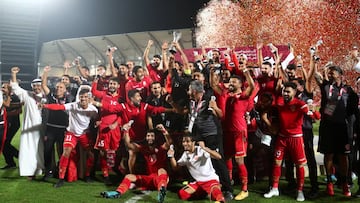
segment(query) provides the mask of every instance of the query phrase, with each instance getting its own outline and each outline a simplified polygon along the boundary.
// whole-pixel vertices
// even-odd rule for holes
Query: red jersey
[[[120,85],[119,90],[120,98],[123,99],[121,100],[125,102],[127,97],[127,92],[125,87],[126,87],[127,82],[133,79],[132,77],[128,77],[126,80],[126,78],[119,75],[119,78],[118,76],[120,83],[119,83]]]
[[[147,174],[158,173],[158,171],[160,168],[164,168],[164,170],[167,166],[167,150],[165,150],[162,146],[152,149],[149,146],[145,145],[139,145],[139,149],[140,153],[142,153],[146,162]]]
[[[155,68],[151,66],[153,65],[149,64],[147,66],[148,73],[149,71],[149,76],[152,80],[153,81],[158,82],[162,82],[163,76],[164,75],[163,70],[158,70]]]
[[[151,78],[146,76],[140,81],[136,81],[136,80],[137,79],[133,78],[126,83],[125,88],[126,92],[126,96],[127,100],[125,101],[129,101],[127,97],[127,94],[129,90],[135,89],[139,90],[141,95],[142,99],[146,99],[150,94],[150,86],[152,82]]]
[[[261,95],[263,93],[267,92],[272,93],[275,97],[275,90],[277,83],[277,79],[275,77],[271,76],[269,77],[259,76],[257,79],[257,80],[259,84],[259,90],[258,94]]]
[[[107,91],[100,91],[96,90],[97,83],[92,83],[92,87],[91,91],[94,96],[102,101],[102,104],[113,106],[119,105],[118,104],[118,100],[120,95],[113,96],[107,93]],[[111,112],[106,109],[101,109],[100,115],[101,121],[101,125],[103,125],[107,126],[114,123],[116,121],[118,121],[118,123],[121,123],[121,117],[118,117],[117,113],[115,113]]]
[[[107,111],[115,113],[119,113],[122,112],[123,114],[124,123],[129,122],[127,121],[133,120],[134,122],[130,130],[129,131],[129,135],[132,141],[142,141],[144,138],[146,134],[147,128],[147,115],[152,114],[157,114],[165,112],[165,108],[163,107],[157,107],[141,102],[139,107],[137,107],[131,104],[123,103],[116,105],[111,105],[108,103],[103,103],[102,105],[102,109],[106,109]]]
[[[289,103],[285,103],[283,97],[278,97],[276,101],[276,106],[278,110],[279,115],[280,127],[280,136],[291,137],[298,137],[302,136],[302,126],[304,114],[308,113],[308,108],[305,102],[296,98],[293,98]]]
[[[247,125],[244,117],[245,113],[247,110],[249,101],[249,97],[244,95],[246,94],[244,92],[240,94],[232,95],[231,95],[227,92],[225,92],[220,96],[224,97],[225,101],[225,107],[224,116],[223,129],[226,129],[226,131],[233,131],[238,132],[243,131],[247,129]]]
[[[100,77],[97,83],[96,89],[100,91],[107,91],[110,78],[112,77],[110,76],[106,76],[104,77]]]

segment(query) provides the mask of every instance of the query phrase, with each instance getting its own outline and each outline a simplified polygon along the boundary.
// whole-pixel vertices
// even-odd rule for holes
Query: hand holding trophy
[[[180,39],[182,35],[182,34],[181,32],[173,31],[173,42],[176,42],[177,43]],[[172,54],[175,54],[177,51],[175,46],[173,45],[169,48],[169,52]]]

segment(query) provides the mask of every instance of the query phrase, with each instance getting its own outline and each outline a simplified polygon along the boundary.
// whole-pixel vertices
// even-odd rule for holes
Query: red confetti
[[[225,47],[255,45],[260,39],[264,44],[271,43],[278,45],[285,45],[289,43],[293,44],[297,53],[309,58],[309,48],[316,43],[320,38],[325,43],[319,47],[318,54],[321,58],[322,64],[332,61],[336,64],[340,65],[345,69],[350,70],[352,66],[349,62],[349,50],[354,45],[359,46],[360,34],[360,0],[231,0],[211,0],[203,10],[199,11],[197,18],[197,42],[199,46],[206,47]]]

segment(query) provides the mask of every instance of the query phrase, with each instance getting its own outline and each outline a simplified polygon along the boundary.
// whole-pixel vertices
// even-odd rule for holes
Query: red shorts
[[[113,150],[117,150],[120,144],[121,137],[120,130],[118,127],[112,130],[107,126],[101,126],[100,124],[99,128],[99,132],[98,136],[96,140],[95,149]]]
[[[156,180],[158,175],[157,173],[153,173],[149,175],[136,175],[136,180],[135,184],[137,188],[140,188],[144,190],[157,190],[157,184]]]
[[[304,164],[307,162],[305,154],[303,139],[303,137],[284,137],[278,136],[276,139],[274,151],[275,151],[275,160],[279,160],[280,161],[284,159],[284,154],[292,160],[295,164],[299,165]]]
[[[85,149],[90,147],[91,143],[90,139],[88,134],[83,134],[79,136],[77,136],[73,133],[68,131],[66,131],[64,140],[63,147],[68,147],[75,148],[77,144],[78,140],[79,141],[82,147],[85,148]]]
[[[226,159],[233,157],[235,154],[235,157],[245,157],[247,154],[247,144],[248,146],[247,137],[247,132],[245,129],[244,131],[236,132],[224,132],[223,136],[224,142],[224,154]]]
[[[220,181],[214,180],[210,180],[208,181],[202,182],[198,181],[192,182],[187,185],[183,188],[181,189],[186,189],[187,187],[191,188],[195,191],[193,194],[194,197],[199,197],[203,196],[208,195],[211,193],[213,187],[215,186],[220,188],[221,190],[221,186],[219,182]]]

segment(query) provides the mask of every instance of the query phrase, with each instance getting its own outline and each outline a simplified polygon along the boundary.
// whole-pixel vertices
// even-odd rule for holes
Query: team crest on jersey
[[[277,158],[279,158],[281,154],[281,151],[276,151],[275,156]]]
[[[295,112],[296,110],[296,106],[294,105],[292,105],[289,107],[292,112]]]
[[[150,162],[156,162],[157,158],[156,154],[151,154],[150,157]]]

